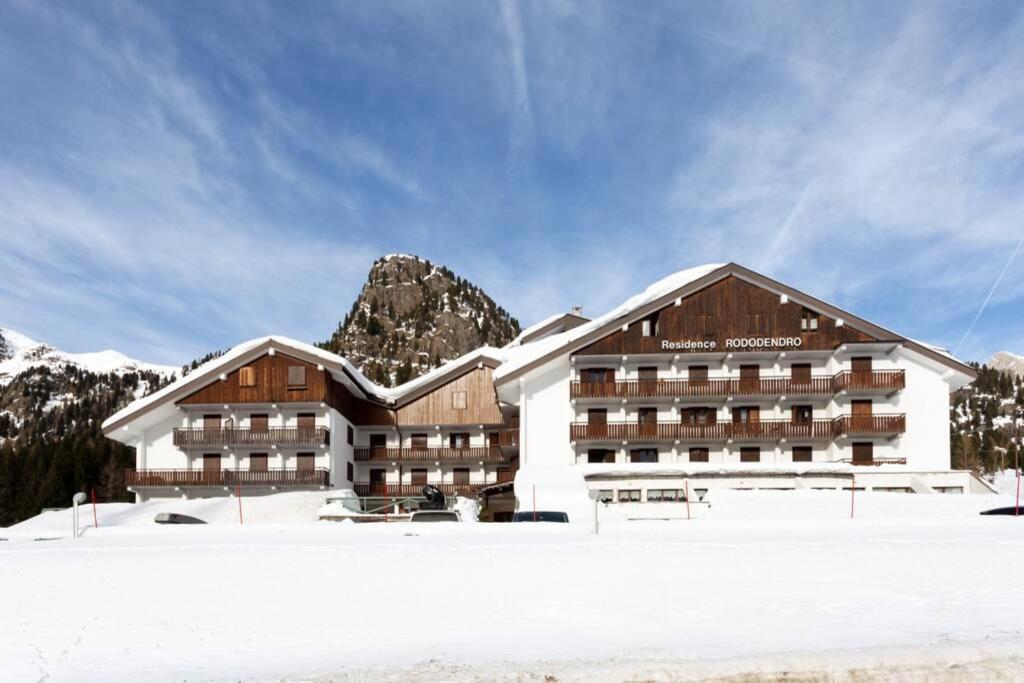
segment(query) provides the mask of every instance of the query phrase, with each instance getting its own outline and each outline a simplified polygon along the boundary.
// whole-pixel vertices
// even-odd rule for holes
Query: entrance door
[[[733,429],[736,436],[756,436],[760,430],[759,419],[759,406],[742,406],[733,408]]]
[[[470,472],[469,468],[453,468],[453,482],[457,491],[461,491],[470,484]]]
[[[203,431],[213,431],[220,430],[221,426],[221,416],[218,414],[208,414],[203,416]]]
[[[794,385],[809,385],[811,382],[811,363],[795,363],[791,365],[791,380]]]
[[[370,495],[379,496],[384,495],[386,486],[386,469],[371,469],[369,473],[370,485]]]
[[[651,407],[642,407],[638,409],[639,434],[641,438],[651,438],[655,437],[657,429],[657,408]]]
[[[221,454],[203,454],[203,485],[217,485],[221,483]]]
[[[647,366],[638,368],[638,388],[640,396],[653,396],[657,394],[657,374],[658,370],[656,366]]]
[[[588,409],[588,431],[591,438],[603,438],[607,436],[607,409]]]
[[[852,384],[857,387],[870,387],[872,378],[872,359],[869,355],[868,357],[856,357],[852,358]]]
[[[379,454],[383,456],[387,443],[387,434],[370,434],[369,437],[371,453],[375,455]]]

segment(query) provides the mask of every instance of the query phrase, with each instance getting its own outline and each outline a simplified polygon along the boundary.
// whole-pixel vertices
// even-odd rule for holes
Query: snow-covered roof
[[[467,365],[487,359],[497,364],[501,362],[500,350],[493,347],[482,347],[465,354],[397,387],[383,387],[372,382],[353,364],[343,357],[313,345],[282,336],[265,336],[238,344],[222,355],[204,363],[187,375],[177,379],[158,391],[132,402],[103,422],[103,429],[108,428],[191,387],[197,390],[209,382],[211,376],[217,375],[237,364],[238,360],[251,352],[264,346],[279,347],[282,352],[297,352],[323,365],[338,380],[353,386],[367,397],[391,403],[400,401],[425,386]]]
[[[549,353],[615,321],[625,317],[649,303],[721,268],[725,264],[705,264],[674,273],[656,282],[607,313],[573,329],[525,345],[504,348],[505,360],[501,367],[496,370],[494,375],[497,380],[514,372]]]

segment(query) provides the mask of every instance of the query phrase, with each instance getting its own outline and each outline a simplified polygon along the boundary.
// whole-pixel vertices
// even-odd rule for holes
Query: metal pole
[[[594,532],[596,536],[599,532],[598,510],[599,500],[599,496],[594,496]]]
[[[532,491],[533,517],[533,522],[537,522],[536,498],[536,488],[535,483],[532,487]]]
[[[238,499],[239,517],[240,521],[240,525],[244,523],[243,516],[241,495],[240,492],[240,484],[236,484],[236,498]]]
[[[94,516],[94,528],[98,528],[98,519],[97,515],[95,491],[94,487],[91,491],[92,505]]]
[[[691,521],[691,516],[688,484],[688,480],[684,481],[685,487],[685,494],[687,515],[687,519]]]
[[[850,518],[853,519],[854,517],[854,508],[855,486],[855,475],[851,475],[851,497]]]

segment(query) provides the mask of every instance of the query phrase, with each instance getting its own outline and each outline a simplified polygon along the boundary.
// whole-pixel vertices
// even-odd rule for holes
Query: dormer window
[[[656,313],[647,317],[642,320],[642,336],[647,337],[658,336],[658,314]]]
[[[801,331],[807,332],[808,331],[817,331],[819,326],[818,314],[810,309],[805,308],[802,310],[801,325]]]

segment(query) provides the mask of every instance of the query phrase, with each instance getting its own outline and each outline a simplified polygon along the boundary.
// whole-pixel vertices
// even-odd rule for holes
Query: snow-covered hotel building
[[[137,465],[126,480],[138,497],[229,494],[238,489],[351,488],[362,498],[415,496],[424,483],[435,483],[447,492],[494,492],[514,486],[521,502],[527,495],[556,503],[555,490],[575,480],[607,501],[637,506],[698,496],[713,488],[854,488],[925,493],[981,491],[985,485],[967,472],[950,470],[949,395],[975,378],[974,371],[942,349],[904,337],[736,264],[694,267],[665,278],[606,314],[590,321],[577,313],[555,316],[528,329],[507,347],[478,349],[396,389],[375,386],[343,358],[295,340],[273,337],[246,342],[152,395],[134,402],[105,422],[105,434],[137,449]]]

